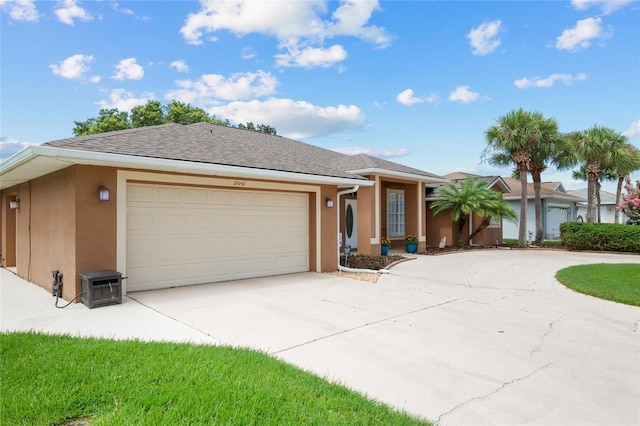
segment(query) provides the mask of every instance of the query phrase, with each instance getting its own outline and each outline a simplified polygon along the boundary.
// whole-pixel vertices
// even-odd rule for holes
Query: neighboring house
[[[543,239],[552,240],[560,240],[560,224],[566,222],[573,222],[577,220],[577,204],[584,201],[581,197],[568,193],[560,182],[541,182],[542,215]],[[535,196],[533,183],[527,183],[527,240],[535,239],[536,224],[535,219]],[[511,193],[503,197],[509,202],[520,220],[521,186],[519,179],[503,178],[511,189]],[[506,222],[503,226],[503,238],[508,239],[518,239],[519,229],[519,221],[517,222]]]
[[[418,234],[421,250],[426,245],[425,185],[446,181],[440,176],[365,155],[349,156],[283,137],[207,123],[186,125],[170,124],[64,139],[26,148],[0,164],[2,266],[14,268],[18,275],[45,288],[51,288],[53,269],[63,273],[63,297],[70,300],[80,291],[80,273],[115,269],[124,275],[123,292],[230,280],[307,271],[326,272],[338,269],[339,235],[344,235],[342,246],[349,245],[361,253],[380,253],[380,237],[388,235],[399,244],[405,234]]]
[[[428,230],[427,239],[427,246],[438,246],[442,238],[446,236],[446,245],[453,245],[457,244],[458,236],[458,228],[457,224],[451,220],[451,215],[450,211],[446,211],[434,216],[430,208],[432,202],[435,198],[433,192],[437,186],[432,186],[428,189],[427,198],[427,226]],[[503,194],[510,192],[510,188],[502,178],[498,176],[481,176],[459,172],[443,175],[452,182],[457,184],[469,177],[473,177],[485,181],[490,189],[497,191]],[[499,221],[492,221],[488,227],[484,229],[477,235],[473,239],[470,243],[478,245],[500,245],[503,241],[503,224],[501,220]],[[471,233],[480,225],[484,217],[473,213],[469,219],[465,230],[462,237],[466,240]]]
[[[596,223],[615,223],[616,199],[616,195],[600,189],[600,206],[599,213],[596,207]],[[584,199],[583,202],[578,203],[577,208],[577,221],[586,221],[587,209],[587,188],[576,190],[570,190],[566,192]],[[624,212],[620,212],[618,222],[624,224],[628,219]]]

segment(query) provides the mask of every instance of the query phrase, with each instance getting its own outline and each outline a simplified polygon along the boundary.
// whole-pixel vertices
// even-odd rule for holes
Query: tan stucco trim
[[[370,240],[370,244],[380,244],[380,240],[381,236],[380,234],[381,230],[381,193],[380,176],[376,175],[374,178],[375,183],[374,187],[374,213],[375,217],[374,232],[374,236]]]
[[[226,178],[168,174],[138,171],[118,170],[117,186],[117,270],[126,275],[126,215],[127,183],[131,181],[137,181],[183,185],[199,185],[211,187],[223,187],[231,189],[253,189],[273,191],[283,191],[315,193],[315,230],[316,234],[315,238],[316,244],[315,250],[316,258],[316,272],[321,272],[321,244],[322,240],[321,213],[321,207],[323,203],[321,197],[321,187],[316,185],[310,185],[290,183],[261,181],[237,178]],[[126,279],[123,283],[123,294],[126,294]]]

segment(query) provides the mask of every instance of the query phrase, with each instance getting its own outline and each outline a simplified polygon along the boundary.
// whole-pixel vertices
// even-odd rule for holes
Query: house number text
[[[244,181],[233,181],[233,186],[242,186],[242,187],[246,186],[246,182]]]

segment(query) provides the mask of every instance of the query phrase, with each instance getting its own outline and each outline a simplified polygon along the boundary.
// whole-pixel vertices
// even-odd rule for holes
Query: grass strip
[[[121,341],[19,332],[0,334],[0,388],[2,425],[61,425],[73,423],[76,419],[86,419],[92,425],[167,425],[188,424],[289,425],[314,424],[424,425],[428,423],[367,398],[343,386],[330,382],[255,350],[191,344]]]
[[[565,268],[556,272],[556,279],[567,287],[579,292],[604,299],[634,306],[640,306],[640,264],[590,264],[588,265],[578,265]]]

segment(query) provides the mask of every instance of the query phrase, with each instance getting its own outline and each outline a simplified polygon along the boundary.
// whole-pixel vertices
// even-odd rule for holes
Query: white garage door
[[[560,239],[560,225],[565,222],[569,221],[569,208],[561,206],[549,206],[547,214],[547,232],[545,236],[546,239]]]
[[[233,190],[149,184],[127,184],[127,290],[134,291],[309,271],[309,222],[307,194]]]

